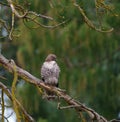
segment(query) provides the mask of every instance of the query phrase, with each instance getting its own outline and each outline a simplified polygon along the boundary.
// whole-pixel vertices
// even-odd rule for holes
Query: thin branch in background
[[[1,110],[2,110],[2,114],[0,114],[2,117],[1,116],[1,121],[4,122],[4,120],[7,120],[8,122],[8,120],[12,115],[14,112],[11,112],[10,115],[9,114],[6,118],[4,115],[5,107],[11,107],[6,105],[5,106],[4,102],[3,102],[1,103],[0,103],[2,107]],[[5,101],[4,100],[4,93],[3,95],[4,92],[2,88],[2,92],[1,95],[3,99],[2,101]],[[4,108],[3,109],[3,107],[4,107]]]
[[[86,122],[85,117],[84,117],[82,112],[79,113],[79,114],[82,121],[82,122]]]
[[[11,32],[10,31],[6,23],[7,22],[2,19],[0,19],[0,22],[2,26],[6,29],[7,33]]]
[[[13,114],[13,112],[11,112],[10,115],[9,115],[5,118],[10,118]]]
[[[61,110],[62,108],[62,110],[65,109],[76,108],[77,106],[77,108],[81,106],[76,105],[64,106],[61,107],[60,104],[61,103],[59,103],[57,108]],[[79,115],[82,121],[82,122],[86,122],[84,117],[82,113],[83,112],[79,112]]]
[[[35,13],[37,12],[32,11],[28,11],[27,15],[30,14],[31,16],[31,14],[37,17],[45,18],[46,19],[53,20],[53,18],[51,17],[40,14]]]
[[[1,5],[9,7],[10,6],[6,3],[0,1],[0,5]]]
[[[82,15],[85,22],[89,27],[97,31],[102,32],[109,33],[107,32],[112,32],[113,30],[113,28],[110,29],[105,31],[97,28],[96,27],[91,21],[92,20],[89,20],[84,11],[80,6],[81,5],[79,5],[75,2],[73,5],[78,8],[81,14]]]
[[[112,120],[108,121],[110,122],[120,122],[120,120],[114,119]]]
[[[9,122],[7,117],[4,116],[4,119],[8,122]],[[0,114],[1,117],[3,115],[1,114]],[[4,121],[3,120],[3,122],[4,122]]]
[[[15,16],[16,16],[21,19],[23,19],[24,24],[28,27],[29,26],[24,23],[28,21],[28,20],[31,21],[37,25],[38,27],[32,27],[32,29],[35,29],[39,27],[44,27],[45,28],[52,29],[57,27],[61,25],[66,23],[68,20],[62,22],[52,26],[50,26],[42,24],[38,21],[37,20],[38,17],[43,18],[50,20],[54,20],[52,19],[54,18],[40,14],[37,14],[36,12],[25,10],[22,6],[18,5],[11,0],[7,0],[7,1],[9,5],[5,4],[6,3],[1,3],[2,5],[9,6],[11,8],[12,12],[12,26],[10,30],[10,32],[7,26],[4,27],[8,30],[7,31],[9,36],[9,39],[12,40],[15,35],[13,33],[15,20]],[[0,21],[5,24],[3,20]],[[29,28],[31,28],[30,26]],[[21,13],[23,14],[20,14]],[[33,16],[35,17],[32,17]]]
[[[9,35],[9,39],[12,40],[12,36],[14,28],[14,23],[15,17],[13,12],[12,14],[12,25]]]
[[[15,95],[16,89],[16,85],[18,77],[16,69],[16,67],[15,63],[12,59],[11,62],[14,68],[13,71],[14,69],[14,78],[12,84],[11,93],[12,91],[12,96],[13,106],[16,114],[17,120],[18,122],[22,121],[20,120],[21,118],[19,112],[19,110],[15,99],[16,99]]]
[[[38,21],[33,19],[33,18],[27,16],[26,18],[32,21],[38,25],[39,26],[50,29],[54,29],[55,28],[68,22],[69,20],[64,21],[58,24],[51,26],[44,25],[39,22]],[[25,22],[25,21],[24,20],[24,22]],[[29,28],[30,28],[30,27],[29,26]],[[37,28],[38,28],[38,27],[37,26]],[[34,29],[34,28],[33,27],[33,29]]]
[[[0,79],[6,80],[8,79],[0,75]]]
[[[106,13],[108,11],[113,12],[114,7],[110,5],[107,5],[105,2],[105,0],[95,0],[96,4],[97,9],[98,8],[101,8],[105,10],[106,10]],[[115,14],[114,13],[114,15],[115,15]]]
[[[11,106],[7,105],[4,104],[4,107],[7,108],[11,108]],[[1,107],[2,105],[2,103],[0,103]],[[0,98],[0,100],[1,100],[1,99]],[[2,109],[1,108],[1,110],[2,110]]]
[[[0,2],[1,5],[3,5],[3,6],[11,7],[10,5],[12,4],[13,7],[12,7],[13,9],[12,9],[13,11],[12,12],[15,13],[18,18],[24,18],[25,16],[32,15],[36,16],[36,17],[45,18],[45,19],[53,20],[53,18],[51,17],[40,14],[39,14],[33,11],[29,11],[27,12],[27,10],[25,11],[25,9],[21,5],[16,4],[15,3],[13,4],[13,1],[10,0],[8,0],[8,2],[9,4],[3,3],[3,2]],[[20,15],[18,12],[16,12],[16,9],[21,11],[21,12],[26,14]],[[24,12],[25,11],[25,12]],[[17,15],[18,15],[18,16]]]
[[[11,8],[12,12],[13,13],[19,18],[24,18],[26,16],[27,12],[27,11],[22,15],[19,14],[19,13],[15,8],[13,4],[13,1],[11,0],[7,0]]]
[[[28,114],[24,108],[16,98],[15,99],[15,100],[17,104],[17,105],[21,111],[22,114],[24,114],[25,120],[29,122],[34,122],[34,119]],[[11,101],[12,102],[13,102],[12,99],[12,95],[10,91],[4,84],[0,82],[0,87],[9,98]],[[7,118],[8,118],[8,117],[7,116]]]
[[[1,98],[2,106],[1,104],[2,108],[2,122],[4,122],[4,109],[5,111],[4,102],[4,91],[2,89]]]
[[[97,0],[95,0],[95,6],[96,10],[95,8],[97,18],[98,18],[99,25],[101,28],[102,30],[102,21],[101,21],[104,11],[105,10],[101,10],[101,12],[98,10],[100,9],[97,4]]]

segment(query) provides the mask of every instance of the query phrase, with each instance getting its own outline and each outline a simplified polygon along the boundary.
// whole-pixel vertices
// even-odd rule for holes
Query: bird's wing
[[[54,67],[53,76],[57,78],[58,80],[59,77],[60,69],[58,65],[57,64],[56,62],[54,65]]]
[[[48,68],[43,64],[41,70],[41,77],[45,79],[46,79],[51,76],[52,72],[53,71]]]

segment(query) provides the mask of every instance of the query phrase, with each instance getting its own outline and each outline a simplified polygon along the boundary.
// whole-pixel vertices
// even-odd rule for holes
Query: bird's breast
[[[51,62],[46,62],[44,63],[44,67],[48,69],[52,69],[54,66],[56,62],[54,61],[49,61]]]

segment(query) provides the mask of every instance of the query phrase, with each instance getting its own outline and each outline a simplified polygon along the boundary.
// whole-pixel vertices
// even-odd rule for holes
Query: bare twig
[[[32,21],[39,26],[43,27],[44,28],[53,29],[68,22],[68,20],[62,22],[52,26],[53,25],[46,25],[42,24],[35,19],[28,16],[26,16],[27,19],[31,21]]]
[[[5,3],[0,1],[0,5],[1,5],[9,7],[9,5]]]
[[[28,14],[31,14],[37,17],[45,18],[46,19],[53,20],[53,18],[51,17],[40,14],[35,13],[37,12],[32,11],[28,11],[27,15]]]
[[[114,119],[112,120],[108,121],[110,122],[120,122],[120,120]]]
[[[3,89],[1,94],[2,102],[2,122],[4,122],[4,108],[5,110],[4,105],[4,92]]]
[[[78,107],[77,108],[81,106],[76,105],[64,106],[60,106],[60,104],[58,104],[58,109],[65,109],[74,108]]]
[[[0,79],[7,80],[4,76],[0,76]]]
[[[14,22],[15,16],[14,18],[14,13],[12,13],[12,25],[11,30],[9,34],[10,41],[11,39],[12,41],[12,35],[14,28]]]
[[[4,119],[8,122],[9,122],[7,117],[4,116]],[[1,113],[0,116],[2,115]],[[4,122],[4,121],[3,120],[3,122]]]
[[[74,108],[78,113],[82,112],[86,112],[89,116],[91,120],[97,120],[99,122],[108,122],[105,118],[100,115],[92,109],[87,107],[83,104],[75,100],[64,92],[58,88],[46,85],[42,82],[43,81],[35,77],[26,71],[22,69],[21,68],[16,66],[16,71],[19,77],[20,77],[26,81],[33,84],[34,85],[38,87],[38,86],[48,91],[50,91],[57,95],[57,96],[62,98],[67,104],[71,106],[75,106]],[[10,63],[8,59],[7,59],[2,55],[0,55],[0,64],[4,67],[10,72],[13,73],[14,71],[14,66]]]
[[[106,31],[96,28],[96,27],[88,18],[85,13],[83,9],[75,2],[73,5],[78,8],[78,9],[83,17],[86,24],[91,28],[97,31],[102,32],[106,32],[107,33],[113,31],[113,28],[112,28],[108,30],[104,30]]]
[[[20,18],[23,18],[28,15],[33,15],[37,17],[43,18],[51,20],[53,20],[53,18],[51,17],[40,14],[37,13],[33,11],[30,11],[26,12],[28,11],[24,12],[25,11],[23,7],[19,5],[16,5],[15,3],[15,6],[11,0],[8,0],[8,4],[4,3],[5,2],[0,2],[1,5],[13,8],[12,10],[14,14],[15,12],[16,14],[15,10],[16,12],[16,9],[20,10],[24,13],[27,13],[23,15],[22,16],[17,13],[19,12],[17,12],[16,16]],[[14,7],[11,7],[11,5],[12,3],[13,5],[12,6]]]
[[[8,27],[6,23],[7,22],[2,19],[0,19],[0,22],[5,29],[6,29],[7,33],[9,33],[10,32]]]
[[[13,13],[19,18],[24,18],[26,16],[27,12],[27,11],[22,15],[19,14],[19,13],[15,8],[12,0],[7,0],[12,10],[12,14]]]
[[[11,108],[11,106],[4,104],[4,107],[7,108]],[[1,107],[2,105],[2,103],[0,103]],[[1,99],[0,98],[0,100],[1,100]]]
[[[11,112],[10,115],[9,115],[5,118],[10,118],[12,116],[13,112]]]

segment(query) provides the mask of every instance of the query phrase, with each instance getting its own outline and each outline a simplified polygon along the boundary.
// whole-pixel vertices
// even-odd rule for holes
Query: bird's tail
[[[47,84],[53,86],[58,86],[58,79],[55,77],[51,77],[49,78],[45,81],[46,83]]]

